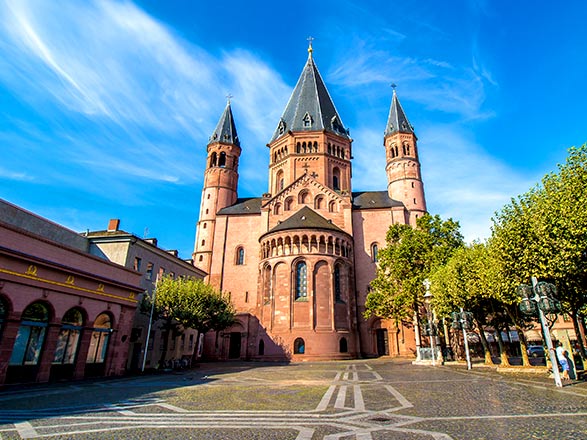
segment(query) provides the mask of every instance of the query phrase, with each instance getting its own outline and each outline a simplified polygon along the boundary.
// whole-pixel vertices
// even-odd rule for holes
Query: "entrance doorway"
[[[241,351],[241,332],[231,332],[230,335],[229,352],[228,359],[239,359]]]
[[[382,356],[389,355],[388,333],[386,329],[376,329],[376,336],[377,352],[378,356]]]

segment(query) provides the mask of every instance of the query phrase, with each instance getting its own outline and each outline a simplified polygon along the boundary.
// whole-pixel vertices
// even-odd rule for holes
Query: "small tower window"
[[[237,247],[236,258],[236,265],[244,265],[245,257],[245,252],[243,247],[239,247],[238,249]]]
[[[303,126],[306,127],[311,127],[312,125],[312,118],[309,113],[306,113],[303,118],[302,120],[303,122]]]
[[[282,119],[281,119],[278,126],[278,131],[280,135],[284,133],[286,128],[286,124],[284,120]]]
[[[219,157],[218,164],[219,167],[226,167],[226,154],[225,152],[221,152]]]
[[[333,189],[336,191],[340,191],[341,187],[340,186],[340,169],[336,167],[333,170],[333,174],[332,179]]]
[[[213,152],[210,159],[210,167],[215,167],[217,164],[217,156],[216,152]]]
[[[377,243],[373,243],[371,246],[371,256],[372,262],[378,263],[378,247]]]

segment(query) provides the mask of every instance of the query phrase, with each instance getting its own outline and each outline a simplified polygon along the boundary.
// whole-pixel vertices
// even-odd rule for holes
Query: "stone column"
[[[9,361],[12,354],[13,347],[20,325],[20,320],[13,319],[9,319],[4,322],[1,336],[0,353],[0,385],[5,382]]]
[[[36,379],[36,382],[49,382],[51,367],[55,355],[55,351],[61,327],[61,324],[57,323],[50,323],[47,328],[47,332],[43,346],[43,348],[39,362],[39,368]]]

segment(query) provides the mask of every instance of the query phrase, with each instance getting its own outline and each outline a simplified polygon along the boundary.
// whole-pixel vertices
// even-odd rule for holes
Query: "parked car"
[[[539,345],[534,345],[536,346],[529,346],[527,350],[528,355],[535,358],[539,357],[543,357],[545,356],[545,352],[544,347]]]

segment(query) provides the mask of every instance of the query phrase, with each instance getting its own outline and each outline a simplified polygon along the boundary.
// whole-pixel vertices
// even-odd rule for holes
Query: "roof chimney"
[[[120,220],[118,219],[110,219],[108,225],[107,231],[110,232],[118,231]]]

